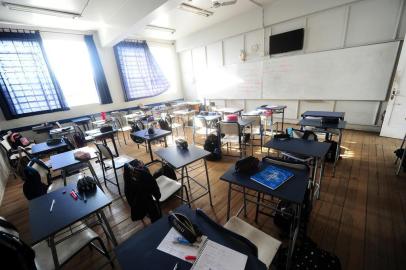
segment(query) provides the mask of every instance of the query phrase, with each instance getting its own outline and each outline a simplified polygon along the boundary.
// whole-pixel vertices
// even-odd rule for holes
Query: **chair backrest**
[[[108,159],[114,160],[114,157],[111,150],[110,149],[107,145],[97,143],[95,144],[100,154],[102,159],[104,157]]]
[[[207,126],[207,122],[205,118],[201,116],[196,116],[193,118],[194,122],[193,120],[193,125],[194,129],[202,128],[206,128]]]
[[[31,159],[27,165],[28,166],[35,169],[40,175],[41,178],[41,182],[45,184],[50,184],[52,180],[52,178],[50,170],[46,164],[41,160],[35,157]]]
[[[220,121],[220,133],[227,135],[236,136],[240,136],[241,133],[241,129],[239,124],[237,123],[239,122],[230,122]]]
[[[249,120],[254,120],[254,121],[251,125],[254,127],[262,127],[261,116],[259,115],[242,115],[242,119]]]
[[[6,150],[5,151],[5,154],[6,152],[8,156],[9,155],[9,151],[13,150],[12,149],[12,148],[8,141],[6,140],[8,139],[4,139],[2,140],[1,140],[0,144],[2,149]]]

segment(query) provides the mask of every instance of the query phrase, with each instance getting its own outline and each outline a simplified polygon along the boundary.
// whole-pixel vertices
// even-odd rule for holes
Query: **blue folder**
[[[287,170],[274,166],[271,165],[266,168],[262,171],[252,176],[251,175],[251,180],[255,181],[273,190],[277,189],[280,186],[290,179],[294,175],[291,171]]]

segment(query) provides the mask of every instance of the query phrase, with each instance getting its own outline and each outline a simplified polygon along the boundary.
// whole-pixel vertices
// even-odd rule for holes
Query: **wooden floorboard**
[[[332,164],[327,164],[321,188],[320,199],[315,202],[308,226],[308,236],[316,242],[320,247],[336,254],[340,259],[343,269],[406,269],[406,172],[395,177],[394,151],[400,144],[399,140],[380,137],[374,133],[346,130],[343,137],[343,146],[342,159],[338,162],[336,174],[333,178]],[[218,179],[237,159],[236,157],[225,157],[219,162],[208,162],[209,175],[212,192],[213,208],[209,205],[208,195],[191,204],[193,208],[201,208],[218,223],[222,224],[226,223],[227,197],[228,184]],[[27,243],[31,243],[28,212],[28,203],[23,194],[21,180],[10,177],[6,187],[5,195],[0,210],[0,215],[12,222],[20,231],[20,235]],[[114,199],[112,205],[104,210],[119,243],[124,241],[150,224],[146,218],[144,224],[139,221],[132,221],[129,207],[125,199],[119,196],[117,188],[111,184],[107,184],[106,194]],[[64,269],[93,269],[110,268],[105,259],[93,250],[85,249],[66,265]],[[281,236],[279,229],[274,226],[272,218],[263,215],[259,216],[258,223],[254,223],[255,205],[248,204],[246,217],[239,215],[255,226],[277,238]],[[119,152],[149,162],[149,155],[143,147],[139,149],[132,141],[125,145],[120,134]],[[189,170],[189,174],[202,184],[207,183],[203,163],[197,163]],[[236,213],[242,204],[242,195],[233,191],[231,207],[232,214]],[[173,198],[162,205],[164,214],[180,205],[179,199]],[[101,235],[113,257],[112,244],[107,240],[101,229],[96,227],[95,231]],[[192,197],[198,196],[202,191],[192,181],[191,186]],[[258,146],[254,152],[257,157],[265,156],[265,149],[262,155]],[[97,172],[101,177],[100,165],[95,165]],[[120,182],[123,191],[122,173],[120,174]],[[161,145],[154,145],[156,150]],[[190,130],[187,134],[191,139]]]

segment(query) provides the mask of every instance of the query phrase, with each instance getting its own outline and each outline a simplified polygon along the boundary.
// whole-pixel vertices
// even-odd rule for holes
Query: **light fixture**
[[[169,28],[153,25],[148,25],[144,28],[147,30],[150,30],[164,32],[173,34],[177,31],[175,29]]]
[[[213,12],[202,8],[185,3],[182,3],[177,7],[181,10],[193,13],[199,15],[203,16],[208,17],[214,14]]]
[[[65,17],[76,18],[81,17],[81,13],[76,13],[64,11],[50,9],[44,8],[25,5],[17,4],[3,1],[2,4],[3,6],[8,8],[10,10],[20,11],[25,12],[41,14],[55,16],[60,16]]]

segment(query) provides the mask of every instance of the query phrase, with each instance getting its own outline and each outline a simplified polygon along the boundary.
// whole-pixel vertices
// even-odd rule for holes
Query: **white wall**
[[[66,111],[43,114],[6,121],[1,111],[0,114],[0,129],[6,130],[7,129],[43,123],[46,121],[54,121],[62,119],[77,117],[84,115],[125,108],[137,106],[139,104],[145,104],[161,102],[183,98],[180,81],[178,58],[175,50],[175,46],[169,43],[148,42],[150,47],[157,46],[166,46],[172,48],[174,63],[173,69],[176,70],[176,79],[172,82],[169,90],[158,96],[149,98],[141,99],[129,102],[124,102],[124,96],[116,63],[113,48],[111,47],[104,47],[98,46],[99,55],[102,63],[113,101],[113,103],[104,105],[98,104],[93,104],[73,107]],[[97,43],[97,38],[94,39]]]
[[[182,59],[181,64],[182,82],[188,81],[188,84],[183,84],[186,98],[195,99],[199,97],[194,82],[194,74],[185,72],[184,63],[201,64],[187,59],[191,57],[190,52],[197,48],[206,48],[207,62],[226,65],[239,62],[240,50],[244,49],[247,53],[247,62],[268,54],[269,35],[288,31],[299,28],[305,28],[304,50],[287,53],[288,55],[309,53],[371,44],[403,39],[406,29],[405,7],[403,0],[364,0],[360,1],[340,0],[308,0],[304,1],[284,0],[265,6],[264,10],[257,9],[223,23],[211,27],[181,39],[177,41],[177,50]],[[386,105],[385,100],[372,102],[347,100],[339,101],[334,100],[318,101],[286,100],[245,100],[244,105],[245,109],[249,110],[260,104],[286,104],[289,108],[288,118],[294,123],[306,109],[341,110],[346,112],[346,119],[352,127],[367,129],[378,130],[379,119]],[[263,15],[263,23],[257,20]],[[287,54],[282,54],[274,57],[281,57]],[[226,100],[225,104],[233,102]],[[248,25],[244,28],[240,25]]]

